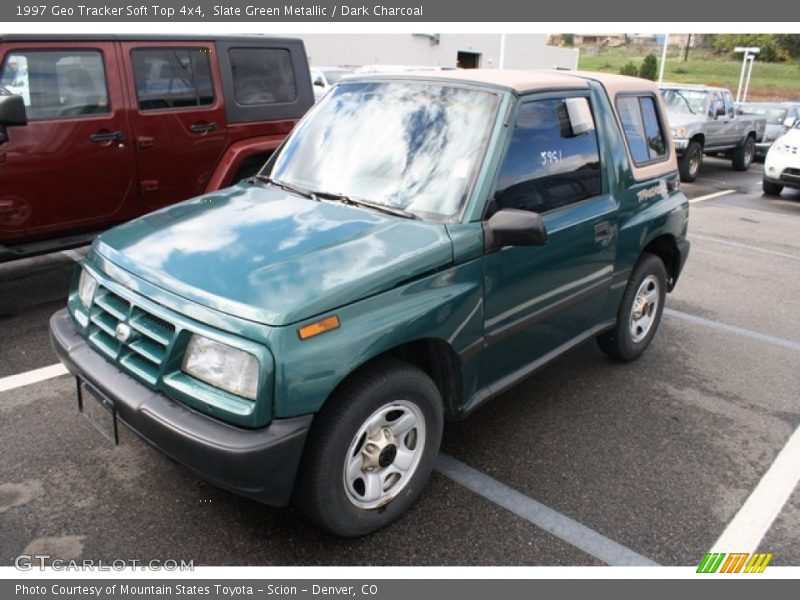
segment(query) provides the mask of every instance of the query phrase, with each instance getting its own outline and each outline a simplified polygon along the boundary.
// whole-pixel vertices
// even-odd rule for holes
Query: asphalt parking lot
[[[193,560],[196,565],[592,565],[619,562],[695,565],[729,527],[754,491],[774,499],[776,492],[762,481],[800,424],[800,194],[788,191],[778,199],[761,196],[761,164],[742,174],[732,171],[728,162],[709,158],[698,181],[683,189],[693,199],[690,223],[691,255],[652,346],[639,361],[623,366],[610,361],[591,343],[584,344],[463,421],[446,425],[442,462],[419,501],[393,526],[360,540],[340,540],[313,529],[295,509],[270,509],[220,490],[194,477],[123,428],[120,446],[113,448],[76,413],[74,380],[64,375],[2,391],[5,379],[56,363],[47,336],[48,316],[64,305],[76,253],[63,253],[0,265],[0,564],[9,565],[21,553],[45,553],[68,559]],[[755,505],[754,512],[768,517],[758,550],[775,554],[770,565],[800,565],[800,488],[795,488],[784,506]],[[756,550],[730,547],[728,552]]]

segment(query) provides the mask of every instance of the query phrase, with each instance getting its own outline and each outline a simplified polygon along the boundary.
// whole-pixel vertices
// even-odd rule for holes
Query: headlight
[[[88,310],[91,306],[97,286],[97,282],[85,269],[80,272],[78,291],[78,295],[80,300],[84,307]]]
[[[673,138],[683,139],[687,137],[687,131],[686,127],[672,127],[671,131]]]
[[[183,371],[195,378],[239,396],[252,400],[256,400],[259,372],[259,363],[256,357],[246,352],[195,334],[190,340],[184,358],[182,366]]]

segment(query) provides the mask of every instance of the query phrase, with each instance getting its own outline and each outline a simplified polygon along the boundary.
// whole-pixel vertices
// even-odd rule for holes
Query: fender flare
[[[258,153],[273,152],[282,142],[285,136],[262,136],[240,141],[230,145],[218,161],[205,188],[204,193],[212,192],[231,185],[234,176],[242,164],[248,157]]]

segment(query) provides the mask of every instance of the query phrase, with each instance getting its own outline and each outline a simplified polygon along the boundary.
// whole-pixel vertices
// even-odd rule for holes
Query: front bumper
[[[266,429],[250,430],[229,425],[195,411],[158,392],[154,392],[120,370],[91,347],[75,328],[65,308],[52,316],[50,322],[51,343],[57,355],[71,373],[89,383],[114,402],[119,418],[143,439],[204,479],[220,487],[269,505],[280,506],[288,504],[312,417],[308,415],[286,419],[275,419]]]
[[[689,140],[687,139],[673,139],[675,149],[677,154],[680,155],[685,151],[688,146]]]
[[[755,157],[760,158],[765,158],[767,153],[774,142],[770,141],[768,142],[762,142],[756,143],[755,148]]]

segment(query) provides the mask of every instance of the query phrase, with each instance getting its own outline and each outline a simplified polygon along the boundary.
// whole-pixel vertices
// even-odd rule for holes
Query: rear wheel
[[[702,145],[698,142],[693,140],[689,142],[684,154],[679,158],[679,168],[680,178],[682,182],[693,182],[697,177],[701,169],[703,160],[703,150]]]
[[[763,180],[762,183],[762,188],[765,194],[777,196],[780,195],[783,189],[783,185],[778,184],[770,182]]]
[[[602,351],[613,358],[625,362],[634,360],[642,354],[650,343],[656,332],[663,312],[667,282],[666,270],[661,259],[653,254],[645,254],[639,261],[633,271],[626,287],[617,316],[617,323],[614,329],[599,336],[597,342]]]
[[[388,525],[402,514],[416,499],[430,474],[438,454],[443,426],[442,400],[437,387],[427,374],[412,365],[393,359],[380,362],[356,375],[329,400],[315,419],[298,476],[295,501],[308,517],[321,527],[335,534],[347,537],[361,536]]]
[[[748,136],[745,140],[743,144],[734,150],[732,157],[732,165],[734,169],[738,171],[747,171],[751,165],[755,152],[755,142],[753,136]]]

